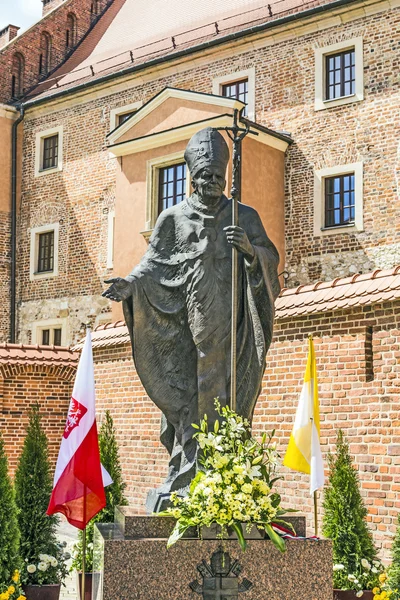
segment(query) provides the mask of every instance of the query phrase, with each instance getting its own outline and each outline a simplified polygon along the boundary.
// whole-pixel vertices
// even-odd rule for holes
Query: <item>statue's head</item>
[[[229,158],[229,149],[222,135],[215,128],[207,127],[194,135],[189,142],[185,152],[184,157],[190,171],[193,187],[199,196],[206,204],[214,202],[220,198],[223,193],[226,182],[225,178],[226,170]]]

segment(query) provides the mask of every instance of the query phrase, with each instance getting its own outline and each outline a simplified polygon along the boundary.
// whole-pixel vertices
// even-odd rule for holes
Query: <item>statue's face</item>
[[[226,184],[225,175],[221,170],[216,167],[209,166],[199,171],[193,178],[193,186],[198,195],[207,202],[207,200],[214,201],[220,198],[223,193]]]

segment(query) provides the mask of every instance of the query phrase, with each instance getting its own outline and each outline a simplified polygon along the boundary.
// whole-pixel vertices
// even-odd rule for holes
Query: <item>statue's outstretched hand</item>
[[[131,295],[132,291],[130,282],[120,277],[118,277],[103,281],[108,284],[112,284],[109,288],[102,293],[102,297],[103,296],[117,302],[120,302],[127,299]]]
[[[244,254],[247,259],[251,261],[255,254],[254,248],[250,242],[246,233],[241,227],[237,226],[229,226],[224,228],[226,235],[228,243],[232,245],[239,251]]]

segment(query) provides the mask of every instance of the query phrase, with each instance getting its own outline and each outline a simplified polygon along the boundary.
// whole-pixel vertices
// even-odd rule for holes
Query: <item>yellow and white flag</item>
[[[310,335],[309,342],[309,351],[303,386],[298,405],[293,429],[283,464],[291,469],[310,474],[310,494],[324,485],[324,472],[322,456],[320,445],[320,427],[317,372],[313,341]]]

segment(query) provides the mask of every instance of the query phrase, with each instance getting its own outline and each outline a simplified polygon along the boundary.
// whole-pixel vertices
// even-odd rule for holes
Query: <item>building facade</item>
[[[266,6],[261,3],[239,0],[227,10],[222,2],[206,2],[183,13],[179,1],[169,5],[165,15],[132,0],[93,3],[88,0],[45,1],[43,19],[21,35],[11,37],[0,50],[0,159],[2,182],[0,200],[0,341],[44,346],[69,346],[78,342],[88,322],[98,328],[98,380],[101,410],[110,408],[118,418],[130,499],[138,506],[158,475],[164,456],[157,440],[158,416],[137,380],[122,327],[103,326],[121,319],[121,309],[100,296],[110,275],[125,276],[144,254],[158,211],[190,193],[190,181],[183,162],[183,148],[192,134],[206,123],[226,125],[237,107],[259,135],[243,144],[242,201],[257,208],[267,231],[280,250],[283,292],[277,306],[277,332],[269,357],[264,389],[257,408],[256,427],[278,428],[282,449],[287,443],[305,365],[305,339],[313,332],[321,361],[321,405],[324,452],[333,446],[336,429],[341,426],[351,442],[375,534],[387,553],[399,506],[396,496],[400,466],[398,330],[399,286],[396,268],[400,263],[400,118],[400,10],[398,0],[323,0],[306,4],[281,0]],[[285,494],[292,505],[301,497],[307,507],[305,478],[288,475]],[[365,281],[365,291],[355,291]]]

